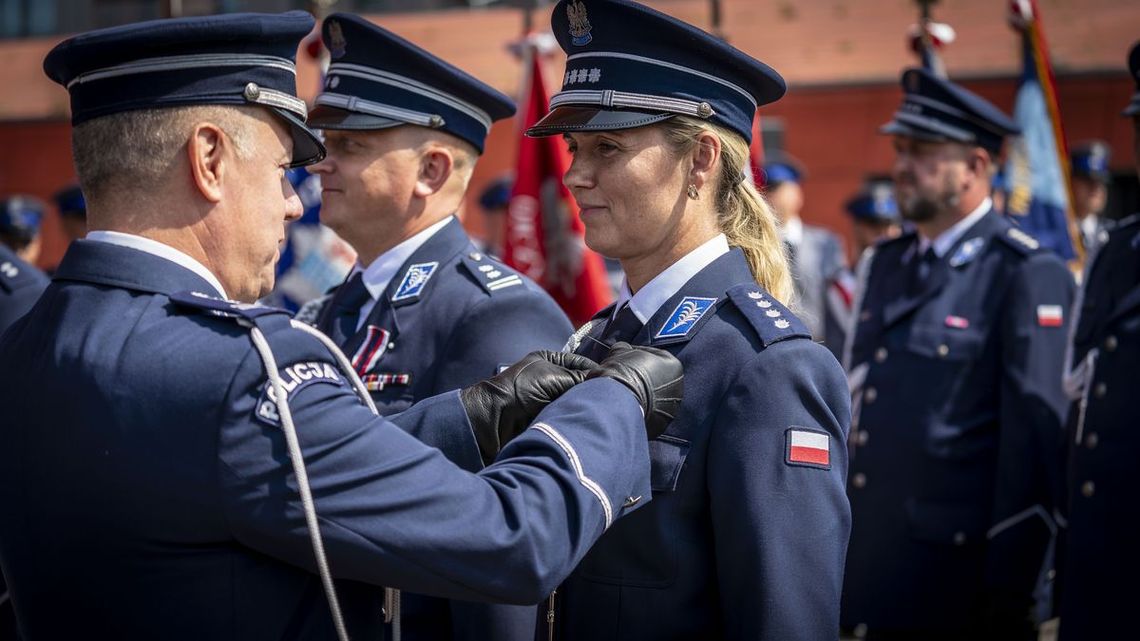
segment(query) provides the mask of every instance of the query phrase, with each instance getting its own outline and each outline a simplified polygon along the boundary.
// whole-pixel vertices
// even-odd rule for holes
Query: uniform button
[[[866,484],[867,480],[865,474],[861,473],[856,473],[852,478],[852,485],[858,489],[862,489]]]
[[[940,344],[937,349],[937,353],[940,357],[944,358],[949,355],[950,349],[946,344]]]
[[[964,545],[966,543],[967,537],[965,533],[961,531],[957,531],[953,536],[953,543],[958,546]]]
[[[1095,492],[1095,486],[1094,482],[1090,481],[1085,481],[1081,486],[1081,492],[1083,496],[1088,497],[1092,497]]]
[[[1094,396],[1097,398],[1102,398],[1106,395],[1107,391],[1107,387],[1105,383],[1101,382],[1096,385],[1093,390]]]
[[[877,363],[882,363],[886,361],[888,356],[888,349],[881,347],[875,351],[874,358]]]
[[[1115,351],[1118,346],[1118,340],[1115,336],[1111,335],[1105,339],[1104,345],[1106,350],[1110,352]]]
[[[1098,434],[1094,432],[1090,432],[1090,433],[1086,435],[1085,442],[1086,447],[1090,449],[1096,448],[1099,442]]]
[[[869,432],[865,430],[859,430],[856,435],[856,444],[859,446],[865,446],[869,439]]]
[[[388,349],[391,350],[395,348],[396,346],[397,345],[393,342],[390,342],[388,345]]]
[[[860,623],[855,626],[853,630],[853,635],[858,639],[863,639],[867,636],[868,630],[868,626],[864,623]]]
[[[866,404],[870,404],[874,403],[877,398],[877,390],[873,387],[868,387],[864,393],[864,401]]]

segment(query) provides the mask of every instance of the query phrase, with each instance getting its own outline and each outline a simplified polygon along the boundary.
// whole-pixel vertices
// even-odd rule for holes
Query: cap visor
[[[895,120],[893,120],[880,127],[879,132],[883,134],[901,136],[929,142],[965,142],[940,133],[905,123]]]
[[[1122,111],[1122,116],[1128,117],[1140,114],[1140,91],[1132,95],[1130,104]]]
[[[622,110],[605,110],[594,107],[572,106],[562,106],[554,109],[525,132],[529,137],[540,137],[578,131],[602,131],[627,129],[650,125],[673,117],[676,114]]]
[[[383,129],[408,124],[403,121],[351,111],[325,105],[317,105],[309,114],[307,121],[309,126],[318,129],[341,130],[368,130]]]
[[[326,149],[317,134],[306,126],[303,120],[296,114],[283,108],[271,107],[272,111],[286,121],[290,128],[293,140],[293,158],[290,167],[299,167],[309,165],[323,160],[326,155]]]

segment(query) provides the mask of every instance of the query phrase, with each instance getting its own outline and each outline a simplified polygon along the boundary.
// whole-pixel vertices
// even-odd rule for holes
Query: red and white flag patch
[[[1063,307],[1060,305],[1038,305],[1036,309],[1038,325],[1044,327],[1060,327],[1063,323]]]
[[[830,469],[830,435],[822,432],[798,428],[792,428],[786,431],[786,463],[792,465],[800,465]]]

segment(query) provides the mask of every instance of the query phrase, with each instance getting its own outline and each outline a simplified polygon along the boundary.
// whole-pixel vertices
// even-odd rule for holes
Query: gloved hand
[[[683,395],[683,373],[680,361],[670,353],[661,349],[643,346],[632,346],[624,341],[613,345],[609,353],[599,366],[591,371],[586,378],[610,377],[626,385],[635,395],[645,414],[647,436],[651,440],[660,436],[679,411]]]
[[[591,359],[570,353],[536,350],[499,374],[461,390],[460,397],[472,426],[484,463],[490,464],[505,444],[524,431],[545,406],[575,385],[585,379],[589,370],[597,366]]]

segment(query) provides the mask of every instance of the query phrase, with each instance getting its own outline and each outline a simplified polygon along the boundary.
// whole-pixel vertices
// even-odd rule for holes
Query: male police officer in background
[[[223,300],[220,295],[251,302],[270,290],[284,224],[300,215],[300,203],[285,175],[287,167],[319,161],[325,150],[303,123],[305,105],[295,96],[295,49],[314,24],[306,13],[240,14],[140,23],[77,36],[57,46],[44,61],[47,75],[70,89],[76,167],[87,198],[91,233],[72,244],[41,301],[0,339],[0,559],[22,631],[30,639],[69,639],[92,635],[118,639],[272,639],[383,638],[380,583],[453,597],[534,603],[573,568],[596,538],[650,489],[646,433],[658,435],[680,389],[653,389],[680,376],[679,365],[665,353],[636,349],[611,357],[549,406],[544,406],[582,376],[558,365],[566,355],[534,355],[489,381],[423,402],[397,418],[400,428],[369,411],[367,395],[324,336],[275,310]],[[475,470],[511,436],[497,463],[473,475],[443,456]]]
[[[1066,544],[1059,559],[1060,637],[1064,641],[1121,638],[1136,629],[1135,607],[1140,601],[1140,550],[1140,512],[1136,511],[1137,462],[1140,458],[1140,405],[1135,397],[1136,362],[1140,361],[1140,213],[1122,220],[1094,256],[1080,295],[1070,353],[1073,369],[1066,373],[1066,389],[1073,400],[1069,415],[1068,447]],[[1135,169],[1140,177],[1140,42],[1135,43],[1129,55],[1129,69],[1137,88],[1123,114],[1133,120]]]
[[[1032,635],[1033,592],[1048,554],[1058,440],[1065,403],[1059,381],[1066,335],[1064,317],[1072,298],[1073,282],[1062,262],[990,209],[991,172],[1005,136],[1017,126],[994,106],[958,86],[923,70],[910,68],[903,75],[904,103],[882,132],[894,135],[896,196],[901,212],[917,229],[878,246],[871,260],[856,326],[849,372],[858,395],[848,490],[854,516],[843,597],[842,624],[873,639],[1029,639]]]
[[[805,203],[801,182],[803,170],[799,161],[786,154],[780,154],[766,160],[763,167],[765,188],[764,193],[780,220],[782,233],[788,252],[798,300],[798,312],[816,340],[825,341],[828,335],[825,329],[826,295],[832,278],[847,266],[840,241],[835,234],[825,229],[805,224],[800,216]],[[827,345],[835,351],[843,347]]]
[[[325,84],[307,123],[324,131],[328,156],[308,169],[322,178],[321,219],[357,251],[359,264],[333,296],[316,301],[302,310],[350,356],[382,415],[396,414],[414,402],[488,378],[534,349],[560,350],[574,329],[554,301],[534,283],[476,249],[455,216],[492,122],[514,114],[511,99],[404,39],[355,15],[333,14],[324,21],[322,37],[332,57]],[[406,594],[400,608],[402,637],[408,641],[455,639],[529,641],[533,636],[535,607],[467,603]]]
[[[1086,251],[1090,254],[1102,244],[1106,238],[1112,222],[1101,215],[1107,203],[1107,192],[1111,177],[1109,170],[1110,149],[1107,144],[1101,141],[1087,141],[1073,146],[1070,152],[1070,162],[1074,202],[1073,208]]]
[[[28,311],[48,284],[48,277],[31,263],[35,258],[25,258],[26,253],[21,252],[20,248],[26,248],[32,238],[36,237],[36,252],[38,255],[38,239],[39,219],[42,214],[42,207],[26,197],[12,197],[0,202],[0,335],[14,322]],[[6,606],[0,603],[0,612]]]

